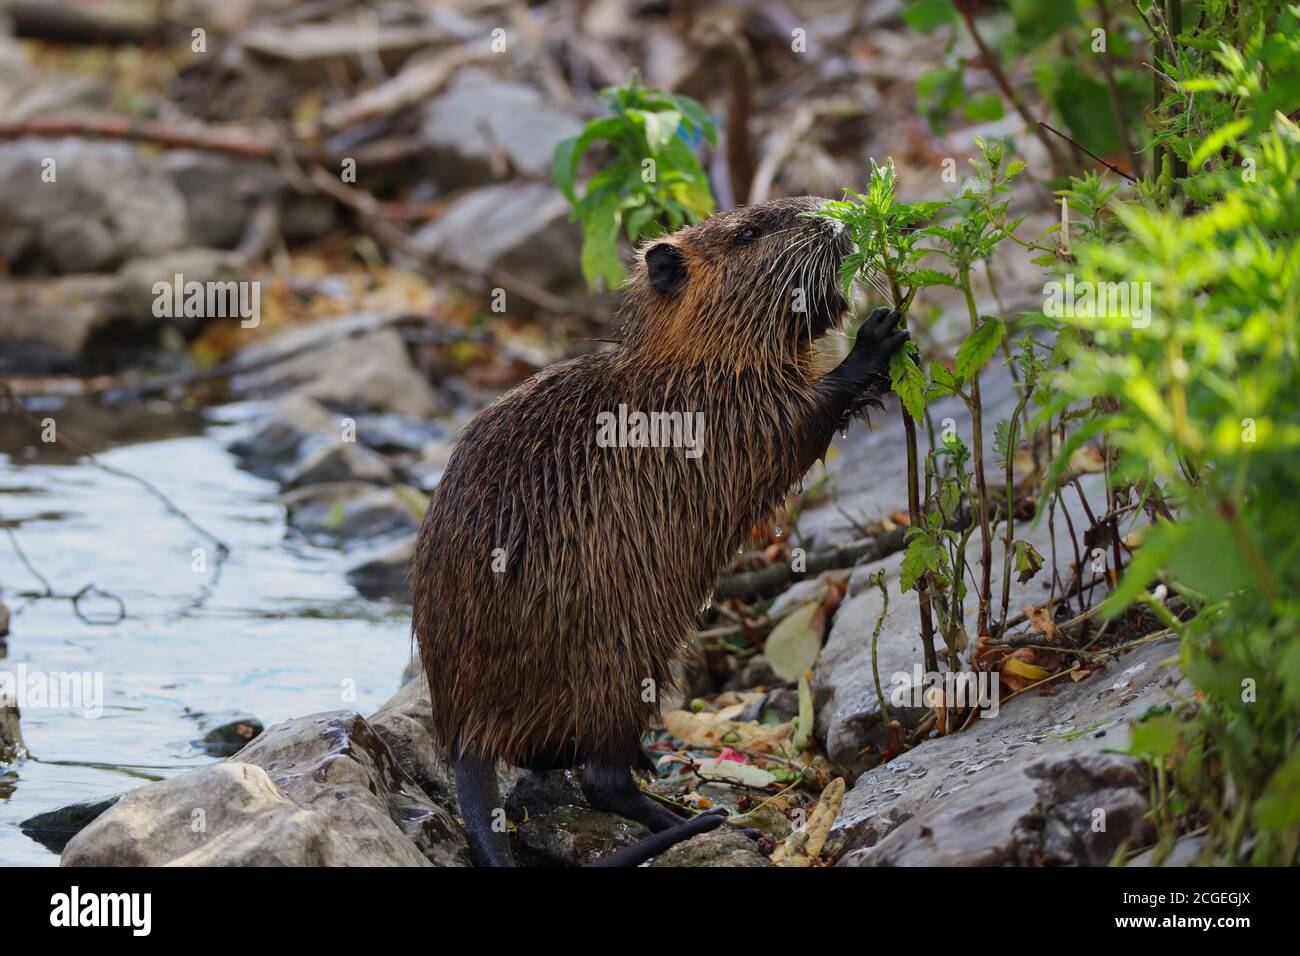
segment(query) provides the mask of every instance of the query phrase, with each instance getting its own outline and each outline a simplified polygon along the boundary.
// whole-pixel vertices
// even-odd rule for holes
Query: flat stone
[[[430,150],[432,175],[444,192],[492,182],[508,171],[535,179],[550,179],[553,151],[560,141],[581,132],[583,119],[555,107],[534,86],[500,80],[481,70],[466,68],[447,91],[427,104],[419,133]],[[508,170],[500,169],[502,159],[508,164]]]
[[[1152,707],[1170,702],[1181,675],[1167,661],[1177,653],[1177,641],[1168,640],[1137,648],[1080,683],[1060,682],[1051,697],[1030,692],[1002,705],[996,717],[978,718],[963,732],[925,740],[915,748],[859,776],[847,794],[829,839],[847,848],[838,865],[997,865],[1005,863],[1105,863],[1122,840],[1139,847],[1147,840],[1145,771],[1139,761],[1122,754],[1129,738],[1129,724]],[[1104,811],[1105,830],[1093,832],[1098,810]]]
[[[291,390],[336,409],[352,413],[388,411],[418,419],[434,417],[446,409],[427,379],[413,365],[401,335],[374,315],[360,314],[321,321],[254,343],[241,351],[236,361],[248,371],[236,371],[230,382],[232,392],[239,398],[269,397]]]
[[[570,205],[555,188],[540,183],[515,182],[479,188],[453,203],[440,218],[414,233],[412,244],[452,266],[480,274],[501,270],[552,291],[581,287],[579,259],[581,236],[577,226],[569,221]],[[507,294],[506,309],[524,308],[524,302],[515,302]]]

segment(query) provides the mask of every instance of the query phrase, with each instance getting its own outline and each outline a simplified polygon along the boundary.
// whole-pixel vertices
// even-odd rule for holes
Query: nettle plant
[[[590,289],[614,289],[627,278],[618,250],[621,234],[630,242],[653,237],[707,217],[715,207],[706,174],[692,148],[691,140],[716,142],[716,128],[704,107],[689,97],[641,86],[635,74],[628,86],[601,91],[612,115],[591,119],[580,134],[558,143],[553,156],[553,172],[556,183],[574,208],[574,218],[581,222],[583,233],[581,265]],[[602,167],[586,181],[581,197],[577,192],[577,173],[583,156],[597,144],[602,144],[607,157]]]
[[[1088,407],[1090,418],[1070,439],[1073,445],[1104,434],[1117,451],[1116,492],[1150,517],[1142,542],[1104,610],[1116,617],[1137,600],[1151,605],[1153,585],[1179,598],[1188,611],[1166,623],[1182,636],[1182,667],[1198,692],[1182,706],[1151,715],[1134,729],[1131,751],[1153,764],[1155,813],[1163,851],[1186,829],[1207,828],[1211,854],[1231,862],[1295,864],[1300,857],[1300,513],[1300,356],[1300,127],[1278,111],[1263,134],[1237,140],[1198,175],[1212,178],[1217,199],[1188,216],[1181,201],[1114,205],[1126,240],[1080,243],[1078,274],[1092,283],[1147,280],[1153,289],[1150,322],[1135,323],[1126,316],[1082,314],[1065,320],[1077,338],[1068,369],[1057,376],[1056,409],[1072,402]],[[1253,107],[1243,100],[1224,122],[1241,133]]]
[[[903,406],[907,444],[910,524],[900,578],[902,589],[918,592],[926,668],[939,670],[933,640],[936,629],[947,648],[946,665],[957,670],[969,641],[964,618],[969,597],[967,543],[978,534],[980,553],[975,593],[978,635],[1000,634],[1006,628],[1009,578],[1005,576],[999,602],[991,586],[996,516],[987,485],[980,372],[1001,348],[1010,357],[1005,320],[978,312],[972,286],[973,271],[987,267],[997,246],[1009,237],[1035,249],[1047,249],[1014,236],[1023,218],[1008,218],[1008,183],[1025,169],[1022,160],[1008,160],[1005,144],[975,140],[980,156],[973,162],[975,176],[953,200],[904,204],[895,199],[896,174],[892,162],[873,166],[865,192],[846,191],[845,200],[828,202],[818,214],[845,224],[858,249],[844,260],[841,278],[847,290],[860,279],[883,291],[905,315],[919,290],[946,285],[962,292],[970,331],[957,350],[952,366],[932,360],[924,372],[914,343],[893,357],[891,383]],[[1026,336],[1010,359],[1016,369],[1021,400],[1013,418],[995,425],[995,443],[1009,476],[1012,451],[1026,430],[1021,423],[1029,399],[1043,400],[1045,362],[1034,339]],[[927,412],[927,403],[946,395],[959,397],[971,415],[972,431],[969,445],[951,428],[936,436]],[[1004,511],[1004,564],[1027,576],[1037,572],[1043,560],[1028,543],[1015,540],[1011,480]],[[931,450],[920,459],[917,428],[927,428]]]

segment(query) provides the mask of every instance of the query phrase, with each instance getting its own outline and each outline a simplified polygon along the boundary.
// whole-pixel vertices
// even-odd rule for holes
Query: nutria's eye
[[[757,229],[751,226],[748,226],[743,228],[736,233],[735,240],[738,243],[747,243],[752,241],[758,237],[759,233]]]

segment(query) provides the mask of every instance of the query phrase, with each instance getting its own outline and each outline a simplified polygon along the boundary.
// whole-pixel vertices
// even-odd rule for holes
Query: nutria
[[[472,857],[477,864],[512,865],[496,781],[496,761],[536,770],[582,767],[581,786],[592,807],[641,821],[656,835],[615,855],[617,863],[636,862],[721,820],[717,817],[681,818],[640,792],[631,772],[646,761],[641,742],[696,618],[720,574],[752,526],[770,516],[851,416],[888,389],[887,361],[906,338],[895,313],[879,308],[862,324],[850,355],[829,371],[812,346],[847,310],[837,271],[851,244],[837,224],[804,215],[824,201],[806,196],[739,208],[674,232],[639,253],[623,297],[615,346],[542,370],[479,414],[465,429],[422,521],[412,570],[413,626],[430,686],[436,740],[451,757]],[[677,413],[645,428],[636,412]]]

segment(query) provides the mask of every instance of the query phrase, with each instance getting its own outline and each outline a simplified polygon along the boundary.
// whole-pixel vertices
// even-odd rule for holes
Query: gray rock
[[[92,336],[112,320],[118,279],[113,275],[63,277],[50,279],[0,280],[0,313],[4,318],[0,326],[0,352],[6,371],[32,374],[74,372],[79,369]]]
[[[325,866],[464,865],[467,861],[463,836],[448,812],[430,800],[398,764],[380,736],[356,713],[334,712],[290,720],[270,728],[232,760],[223,761],[130,792],[71,840],[61,857],[64,866],[219,865],[321,865]]]
[[[61,853],[73,836],[78,833],[121,799],[122,794],[116,794],[109,797],[82,801],[32,816],[22,821],[19,826],[23,833],[54,853]]]
[[[1128,744],[1128,722],[1168,700],[1181,675],[1165,663],[1176,651],[1176,641],[1166,641],[1138,648],[1082,683],[1061,683],[1053,696],[1022,695],[1001,708],[997,716],[976,719],[967,731],[928,740],[891,761],[861,775],[847,794],[829,838],[848,849],[839,865],[923,865],[1029,863],[1105,863],[1121,841],[1140,847],[1150,836],[1145,820],[1146,778],[1139,761],[1117,753]],[[1098,810],[1105,811],[1105,830],[1093,832]]]
[[[194,745],[213,756],[224,757],[232,756],[261,734],[264,729],[262,722],[254,716],[234,711],[224,711],[213,713],[189,715],[198,722],[200,736],[192,741]]]
[[[0,765],[11,763],[26,753],[21,733],[19,709],[16,705],[0,701]]]
[[[439,430],[428,421],[391,413],[363,413],[355,416],[358,438],[361,443],[374,450],[385,453],[422,453],[426,447],[437,444]]]
[[[559,808],[521,822],[518,826],[518,839],[521,845],[552,862],[570,865],[584,865],[630,845],[650,834],[644,825],[612,815],[576,806]]]
[[[12,273],[74,273],[110,270],[132,258],[157,255],[186,245],[187,229],[184,199],[168,179],[159,176],[132,144],[58,140],[27,140],[0,144],[0,221],[6,224],[0,235],[0,258],[9,262]],[[54,160],[55,182],[41,180],[46,159]]]
[[[383,484],[393,481],[392,469],[382,457],[355,442],[345,441],[346,417],[331,412],[316,400],[304,394],[295,393],[278,401],[255,429],[234,439],[228,446],[244,468],[262,477],[274,480],[289,488],[300,488],[315,484],[356,481]]]
[[[358,482],[386,483],[393,480],[392,470],[383,458],[371,451],[353,443],[340,441],[333,444],[321,444],[309,451],[292,467],[285,472],[284,481],[287,488],[294,489],[321,483]]]
[[[183,249],[145,258],[132,259],[114,274],[65,276],[55,278],[0,280],[0,312],[6,319],[0,327],[0,342],[9,368],[33,374],[79,371],[92,351],[98,361],[127,343],[147,349],[165,346],[168,335],[194,337],[213,316],[155,316],[155,282],[172,283],[178,273],[184,282],[240,282],[246,279],[247,265],[243,258],[233,253],[210,249]]]
[[[359,481],[315,484],[288,492],[280,498],[287,510],[289,526],[317,545],[349,547],[411,533],[417,529],[421,514],[411,490],[403,492],[393,488],[381,488]]]
[[[504,794],[503,802],[507,818],[516,822],[539,817],[565,807],[589,808],[588,803],[577,782],[572,771],[554,771],[546,773],[522,771]]]
[[[773,865],[770,860],[759,851],[755,841],[724,826],[707,833],[698,835],[667,850],[651,862],[651,867],[769,867]]]
[[[284,483],[305,457],[320,446],[342,441],[343,431],[342,417],[332,413],[314,399],[301,395],[290,395],[277,402],[259,421],[257,427],[233,439],[227,448],[238,458],[242,467],[259,476]]]
[[[432,176],[444,191],[494,182],[510,171],[534,179],[549,179],[554,148],[561,140],[580,133],[584,121],[555,107],[535,87],[497,79],[478,70],[464,70],[450,89],[427,105],[419,134],[430,149]],[[509,170],[499,168],[502,158],[509,164]]]
[[[447,761],[440,756],[433,742],[429,685],[422,674],[404,683],[398,693],[369,718],[369,723],[384,740],[400,765],[431,799],[453,812],[457,806],[454,780]]]
[[[409,581],[409,568],[414,554],[415,534],[396,541],[353,566],[347,573],[347,578],[363,596],[373,599],[388,599],[404,602],[410,602]]]
[[[240,352],[238,362],[249,370],[231,376],[231,391],[239,398],[254,398],[278,394],[291,389],[331,407],[351,412],[390,411],[418,419],[435,417],[445,406],[423,375],[413,366],[401,335],[374,316],[362,314],[316,322],[269,339],[256,342]]]
[[[579,265],[581,238],[577,225],[568,222],[570,207],[561,193],[546,184],[517,182],[483,187],[454,202],[439,219],[424,226],[412,238],[413,245],[453,266],[480,274],[500,269],[552,291],[579,287],[582,281]],[[526,304],[507,298],[507,309],[524,308]]]
[[[167,176],[184,199],[187,212],[187,234],[191,244],[229,248],[240,242],[261,199],[279,192],[282,196],[280,231],[290,243],[313,240],[331,230],[337,222],[334,204],[322,197],[303,195],[287,190],[284,179],[270,163],[190,150],[173,150],[158,160],[159,170]]]

